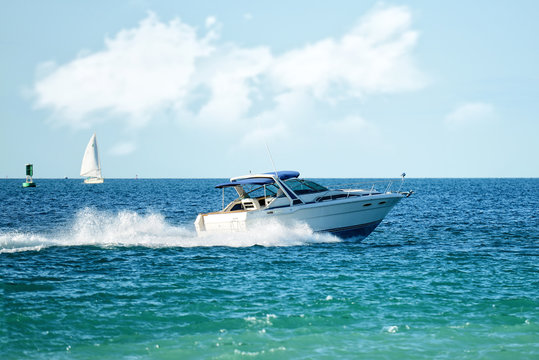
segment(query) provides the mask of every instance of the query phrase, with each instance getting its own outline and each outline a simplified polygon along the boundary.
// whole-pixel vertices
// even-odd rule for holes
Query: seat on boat
[[[255,199],[249,198],[245,198],[247,199],[242,199],[242,203],[244,210],[256,210],[260,209],[260,205],[258,201]]]

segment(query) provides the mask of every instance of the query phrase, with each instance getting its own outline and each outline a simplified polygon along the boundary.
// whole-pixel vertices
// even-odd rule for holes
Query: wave
[[[130,211],[122,211],[115,214],[91,209],[85,209],[78,212],[71,227],[59,231],[53,235],[46,235],[14,231],[0,234],[0,253],[6,253],[24,251],[38,251],[44,248],[54,246],[85,246],[122,247],[141,246],[154,248],[167,247],[205,247],[213,246],[248,247],[257,245],[269,247],[274,246],[291,246],[304,245],[313,243],[338,242],[338,238],[328,234],[315,233],[305,224],[297,224],[293,226],[286,226],[276,221],[253,227],[247,231],[243,232],[197,234],[193,227],[181,226],[173,226],[167,223],[162,214],[153,214],[143,215]]]

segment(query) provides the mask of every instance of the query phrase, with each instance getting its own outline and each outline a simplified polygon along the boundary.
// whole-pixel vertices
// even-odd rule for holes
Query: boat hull
[[[99,184],[104,182],[104,178],[88,178],[84,180],[84,183],[89,184]]]
[[[348,227],[344,228],[332,229],[325,230],[328,232],[342,239],[361,240],[365,238],[374,231],[377,226],[381,223],[381,220],[370,223],[353,226]]]
[[[209,232],[223,232],[244,231],[269,221],[273,220],[289,226],[299,223],[305,223],[315,232],[329,232],[343,239],[361,240],[370,234],[380,223],[387,214],[403,197],[399,194],[382,194],[376,195],[323,202],[252,211],[221,212],[206,214],[200,214],[194,224],[198,233]]]

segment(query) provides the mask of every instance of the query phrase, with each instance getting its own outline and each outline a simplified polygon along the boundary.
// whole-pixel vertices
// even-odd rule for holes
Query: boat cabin
[[[245,211],[249,211],[295,205],[313,201],[312,197],[316,197],[316,194],[329,191],[327,188],[312,181],[303,179],[299,179],[299,172],[295,171],[277,171],[279,172],[250,175],[233,178],[229,182],[217,185],[216,188],[223,188],[223,208],[222,212]],[[239,197],[224,207],[224,189],[228,187],[234,187]]]

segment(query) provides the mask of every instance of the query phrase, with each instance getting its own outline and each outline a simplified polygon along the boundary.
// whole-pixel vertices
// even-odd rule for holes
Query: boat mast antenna
[[[266,141],[265,144],[265,145],[269,155],[274,171],[276,176],[278,176],[274,161],[273,160],[271,152],[267,143]]]
[[[400,192],[405,180],[406,173],[404,171],[401,175],[401,183],[399,188],[397,192]]]

